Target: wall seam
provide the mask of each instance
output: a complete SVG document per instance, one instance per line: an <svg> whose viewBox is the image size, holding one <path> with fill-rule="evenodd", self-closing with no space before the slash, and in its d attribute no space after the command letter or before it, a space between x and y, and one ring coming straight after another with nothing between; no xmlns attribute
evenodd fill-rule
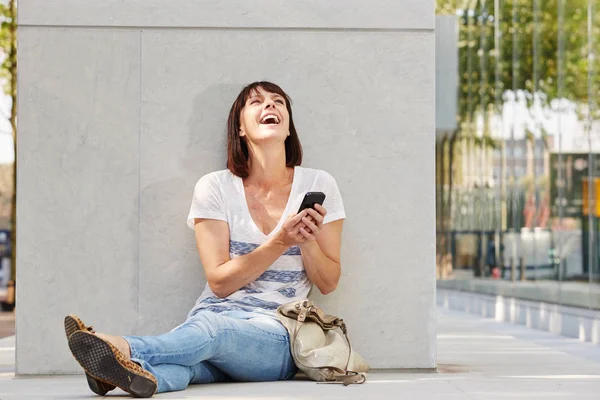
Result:
<svg viewBox="0 0 600 400"><path fill-rule="evenodd" d="M136 300L136 322L134 328L134 332L139 333L140 317L140 283L141 261L141 195L142 191L141 184L141 180L142 136L142 98L143 82L142 78L143 30L140 29L139 42L139 90L138 113L138 223L137 242L138 246L137 273L136 291L137 289Z"/></svg>

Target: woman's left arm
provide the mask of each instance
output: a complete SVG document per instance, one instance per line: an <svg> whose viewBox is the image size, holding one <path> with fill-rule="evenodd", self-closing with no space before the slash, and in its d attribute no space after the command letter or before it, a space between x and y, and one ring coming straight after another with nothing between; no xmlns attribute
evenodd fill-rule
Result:
<svg viewBox="0 0 600 400"><path fill-rule="evenodd" d="M304 266L308 277L314 285L315 284L322 294L326 295L332 292L336 289L341 273L340 255L343 220L341 219L323 225L323 220L326 214L326 210L317 204L314 210L309 210L309 213L312 218L306 218L302 220L310 230L300 229L307 241L300 245Z"/></svg>

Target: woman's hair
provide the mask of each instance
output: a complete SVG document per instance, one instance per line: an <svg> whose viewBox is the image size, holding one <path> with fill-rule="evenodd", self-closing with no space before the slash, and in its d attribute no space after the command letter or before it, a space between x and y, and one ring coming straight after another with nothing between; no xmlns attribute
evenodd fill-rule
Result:
<svg viewBox="0 0 600 400"><path fill-rule="evenodd" d="M245 138L240 137L240 121L241 113L250 95L258 91L258 87L262 88L266 92L278 94L284 97L286 101L286 107L289 114L289 128L290 134L285 140L286 166L292 167L301 165L302 159L302 147L297 134L293 121L291 105L291 100L287 94L277 85L273 83L264 81L252 83L244 88L240 93L232 105L227 122L228 150L227 168L235 175L245 179L249 174L249 168L248 161L249 157L248 146Z"/></svg>

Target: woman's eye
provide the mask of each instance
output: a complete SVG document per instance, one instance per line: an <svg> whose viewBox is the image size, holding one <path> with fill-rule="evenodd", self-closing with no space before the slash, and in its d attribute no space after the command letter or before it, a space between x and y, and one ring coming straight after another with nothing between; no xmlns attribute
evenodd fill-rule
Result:
<svg viewBox="0 0 600 400"><path fill-rule="evenodd" d="M283 100L276 100L276 102L280 104L284 104Z"/></svg>
<svg viewBox="0 0 600 400"><path fill-rule="evenodd" d="M257 104L260 102L257 100L253 100L249 103L252 104Z"/></svg>

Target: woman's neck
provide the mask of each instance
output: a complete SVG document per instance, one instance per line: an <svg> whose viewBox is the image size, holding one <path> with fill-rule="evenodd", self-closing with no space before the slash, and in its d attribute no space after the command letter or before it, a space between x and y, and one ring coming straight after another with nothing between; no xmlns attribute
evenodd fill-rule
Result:
<svg viewBox="0 0 600 400"><path fill-rule="evenodd" d="M266 151L263 149L258 149L254 148L250 153L250 168L249 175L245 180L245 184L265 189L270 189L288 185L293 180L293 172L286 167L285 149L282 145L279 149L271 149L271 151Z"/></svg>

